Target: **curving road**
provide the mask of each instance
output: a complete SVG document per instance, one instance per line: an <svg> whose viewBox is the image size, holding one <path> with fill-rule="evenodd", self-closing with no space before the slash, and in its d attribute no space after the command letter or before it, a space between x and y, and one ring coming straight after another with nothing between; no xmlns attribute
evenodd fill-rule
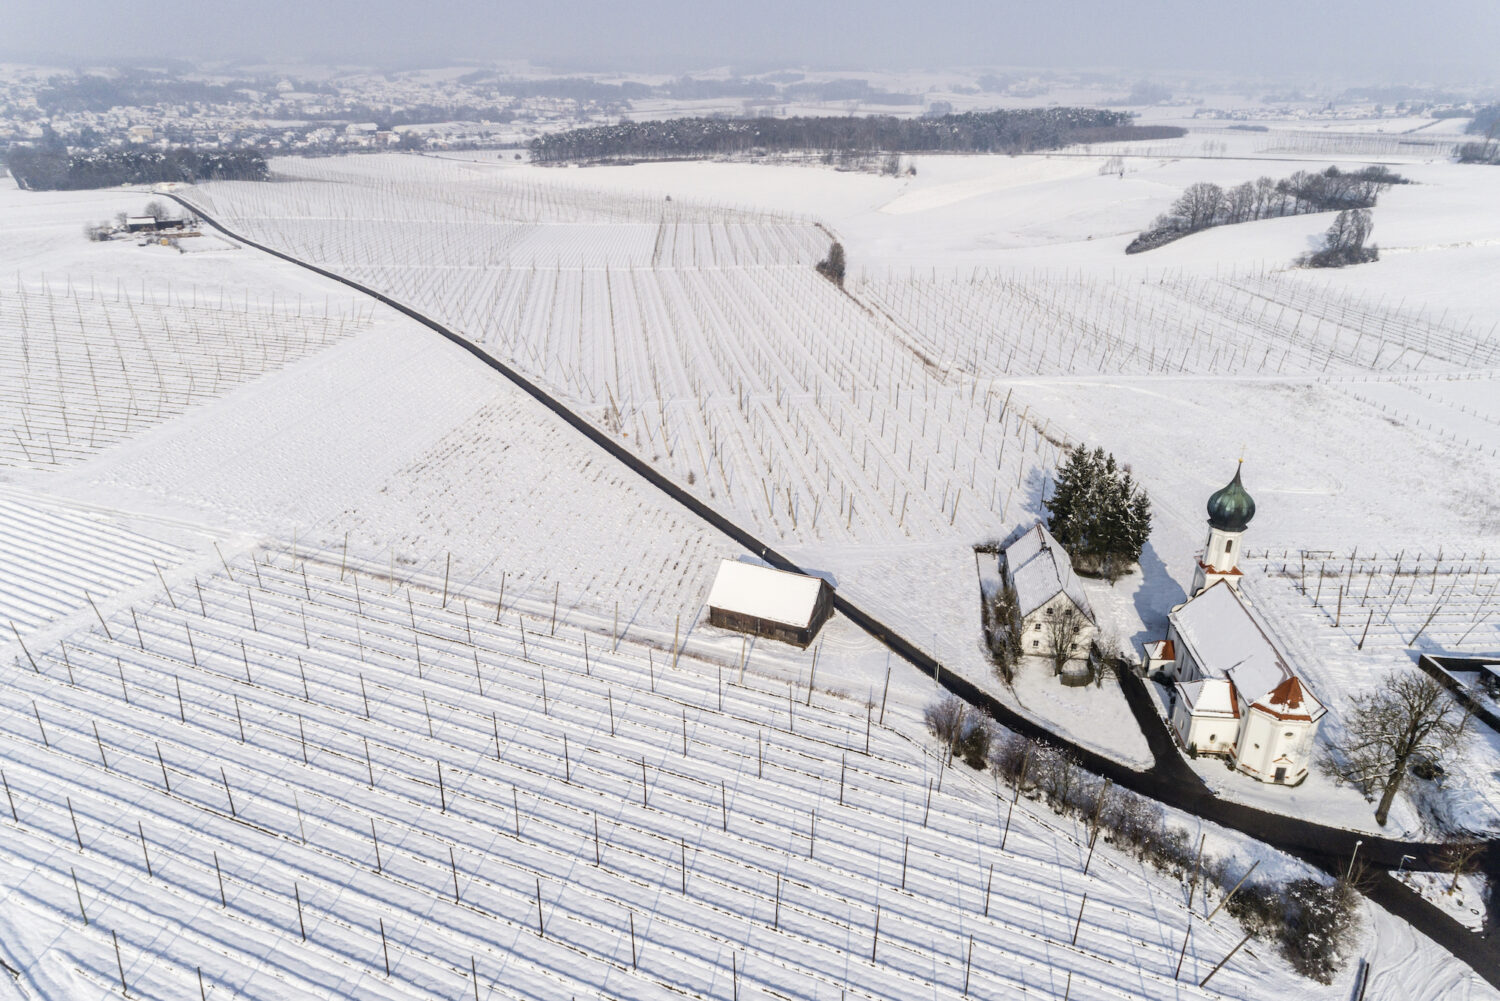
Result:
<svg viewBox="0 0 1500 1001"><path fill-rule="evenodd" d="M1414 868L1434 868L1442 844L1406 842L1322 825L1216 798L1181 758L1140 679L1126 673L1120 680L1128 703L1153 753L1154 765L1140 772L1055 734L942 665L903 636L836 592L832 603L839 612L948 691L984 711L1002 725L1022 735L1067 750L1086 769L1143 796L1260 840L1336 876L1343 873L1358 845L1359 859L1371 863L1372 877L1366 895L1437 942L1500 990L1500 952L1492 933L1500 924L1500 892L1491 892L1489 934L1475 934L1384 872L1399 867L1403 856L1415 856ZM160 191L232 239L368 295L444 337L502 375L611 456L704 521L774 566L799 572L802 568L692 495L520 373L459 334L410 307L360 283L237 234L192 203L171 192ZM1494 889L1500 890L1500 841L1489 841L1482 863Z"/></svg>

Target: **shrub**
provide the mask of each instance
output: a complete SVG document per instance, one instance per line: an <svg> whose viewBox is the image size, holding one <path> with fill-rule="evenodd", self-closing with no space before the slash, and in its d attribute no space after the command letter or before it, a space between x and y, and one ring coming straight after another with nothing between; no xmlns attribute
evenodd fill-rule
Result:
<svg viewBox="0 0 1500 1001"><path fill-rule="evenodd" d="M991 741L991 728L983 718L969 717L964 721L954 745L955 751L968 766L976 770L981 770L986 767Z"/></svg>
<svg viewBox="0 0 1500 1001"><path fill-rule="evenodd" d="M1022 624L1017 595L1012 584L1007 580L995 591L986 597L982 605L983 623L987 647L997 674L1006 685L1013 684L1016 669L1022 655Z"/></svg>
<svg viewBox="0 0 1500 1001"><path fill-rule="evenodd" d="M1239 888L1224 906L1230 915L1236 918L1246 930L1260 938L1271 938L1284 934L1287 920L1287 903L1280 892L1263 884L1247 883Z"/></svg>
<svg viewBox="0 0 1500 1001"><path fill-rule="evenodd" d="M1023 769L1029 772L1031 741L1016 734L1007 731L992 738L990 746L990 766L995 773L1009 784L1014 786L1023 778Z"/></svg>
<svg viewBox="0 0 1500 1001"><path fill-rule="evenodd" d="M949 749L953 748L961 732L968 707L962 699L955 695L948 695L927 706L924 715L924 720L929 731Z"/></svg>
<svg viewBox="0 0 1500 1001"><path fill-rule="evenodd" d="M840 242L834 241L831 246L827 257L815 265L815 269L826 278L842 288L844 284L846 267L844 250Z"/></svg>
<svg viewBox="0 0 1500 1001"><path fill-rule="evenodd" d="M1298 973L1328 985L1343 965L1343 953L1358 928L1357 893L1344 879L1327 885L1314 879L1296 879L1286 887L1285 912L1282 935L1282 952Z"/></svg>

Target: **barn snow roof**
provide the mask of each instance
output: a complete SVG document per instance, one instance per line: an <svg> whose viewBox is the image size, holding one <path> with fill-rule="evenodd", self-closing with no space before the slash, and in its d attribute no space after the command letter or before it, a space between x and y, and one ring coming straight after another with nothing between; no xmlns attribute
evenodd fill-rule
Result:
<svg viewBox="0 0 1500 1001"><path fill-rule="evenodd" d="M814 615L820 590L825 582L819 578L760 565L723 559L708 598L709 607L746 615L803 629L810 625Z"/></svg>

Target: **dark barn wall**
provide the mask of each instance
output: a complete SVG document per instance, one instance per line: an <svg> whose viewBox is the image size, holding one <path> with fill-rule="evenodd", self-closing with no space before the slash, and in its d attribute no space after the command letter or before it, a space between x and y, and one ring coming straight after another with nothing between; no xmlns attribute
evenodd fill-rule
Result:
<svg viewBox="0 0 1500 1001"><path fill-rule="evenodd" d="M803 648L810 644L832 611L831 589L825 582L820 587L812 618L808 626L803 628L763 619L747 614L709 606L709 623L714 626L773 639Z"/></svg>

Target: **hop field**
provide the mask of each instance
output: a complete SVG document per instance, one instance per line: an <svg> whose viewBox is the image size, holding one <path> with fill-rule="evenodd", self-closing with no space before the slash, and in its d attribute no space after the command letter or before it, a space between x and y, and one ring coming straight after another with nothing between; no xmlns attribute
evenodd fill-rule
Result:
<svg viewBox="0 0 1500 1001"><path fill-rule="evenodd" d="M71 465L264 374L279 369L360 329L368 320L368 311L340 314L295 304L224 300L223 292L191 290L189 299L168 290L85 289L21 286L0 292L0 325L8 334L0 340L0 421L10 432L0 437L0 465L39 468Z"/></svg>
<svg viewBox="0 0 1500 1001"><path fill-rule="evenodd" d="M1004 394L949 370L911 345L882 316L812 272L830 238L813 224L787 216L505 179L504 173L442 162L405 160L388 175L355 171L274 185L211 184L186 195L233 228L377 289L451 326L542 384L702 498L782 542L906 540L940 534L976 539L1033 501L1059 446L1005 405ZM336 170L295 164L297 172Z"/></svg>
<svg viewBox="0 0 1500 1001"><path fill-rule="evenodd" d="M783 690L712 635L687 645L660 634L590 621L556 622L545 603L451 593L440 579L393 579L334 554L259 553L209 580L181 584L6 668L0 727L7 801L0 813L12 891L70 962L24 966L41 994L104 995L122 980L134 998L180 998L197 988L240 997L726 997L972 995L1102 998L1250 996L1286 972L1246 956L1218 974L1209 990L1191 987L1238 941L1233 926L1194 923L1180 981L1174 976L1189 922L1181 886L1103 848L1085 873L1087 836L1027 804L1014 805L883 725L884 704L852 702L797 684Z"/></svg>

